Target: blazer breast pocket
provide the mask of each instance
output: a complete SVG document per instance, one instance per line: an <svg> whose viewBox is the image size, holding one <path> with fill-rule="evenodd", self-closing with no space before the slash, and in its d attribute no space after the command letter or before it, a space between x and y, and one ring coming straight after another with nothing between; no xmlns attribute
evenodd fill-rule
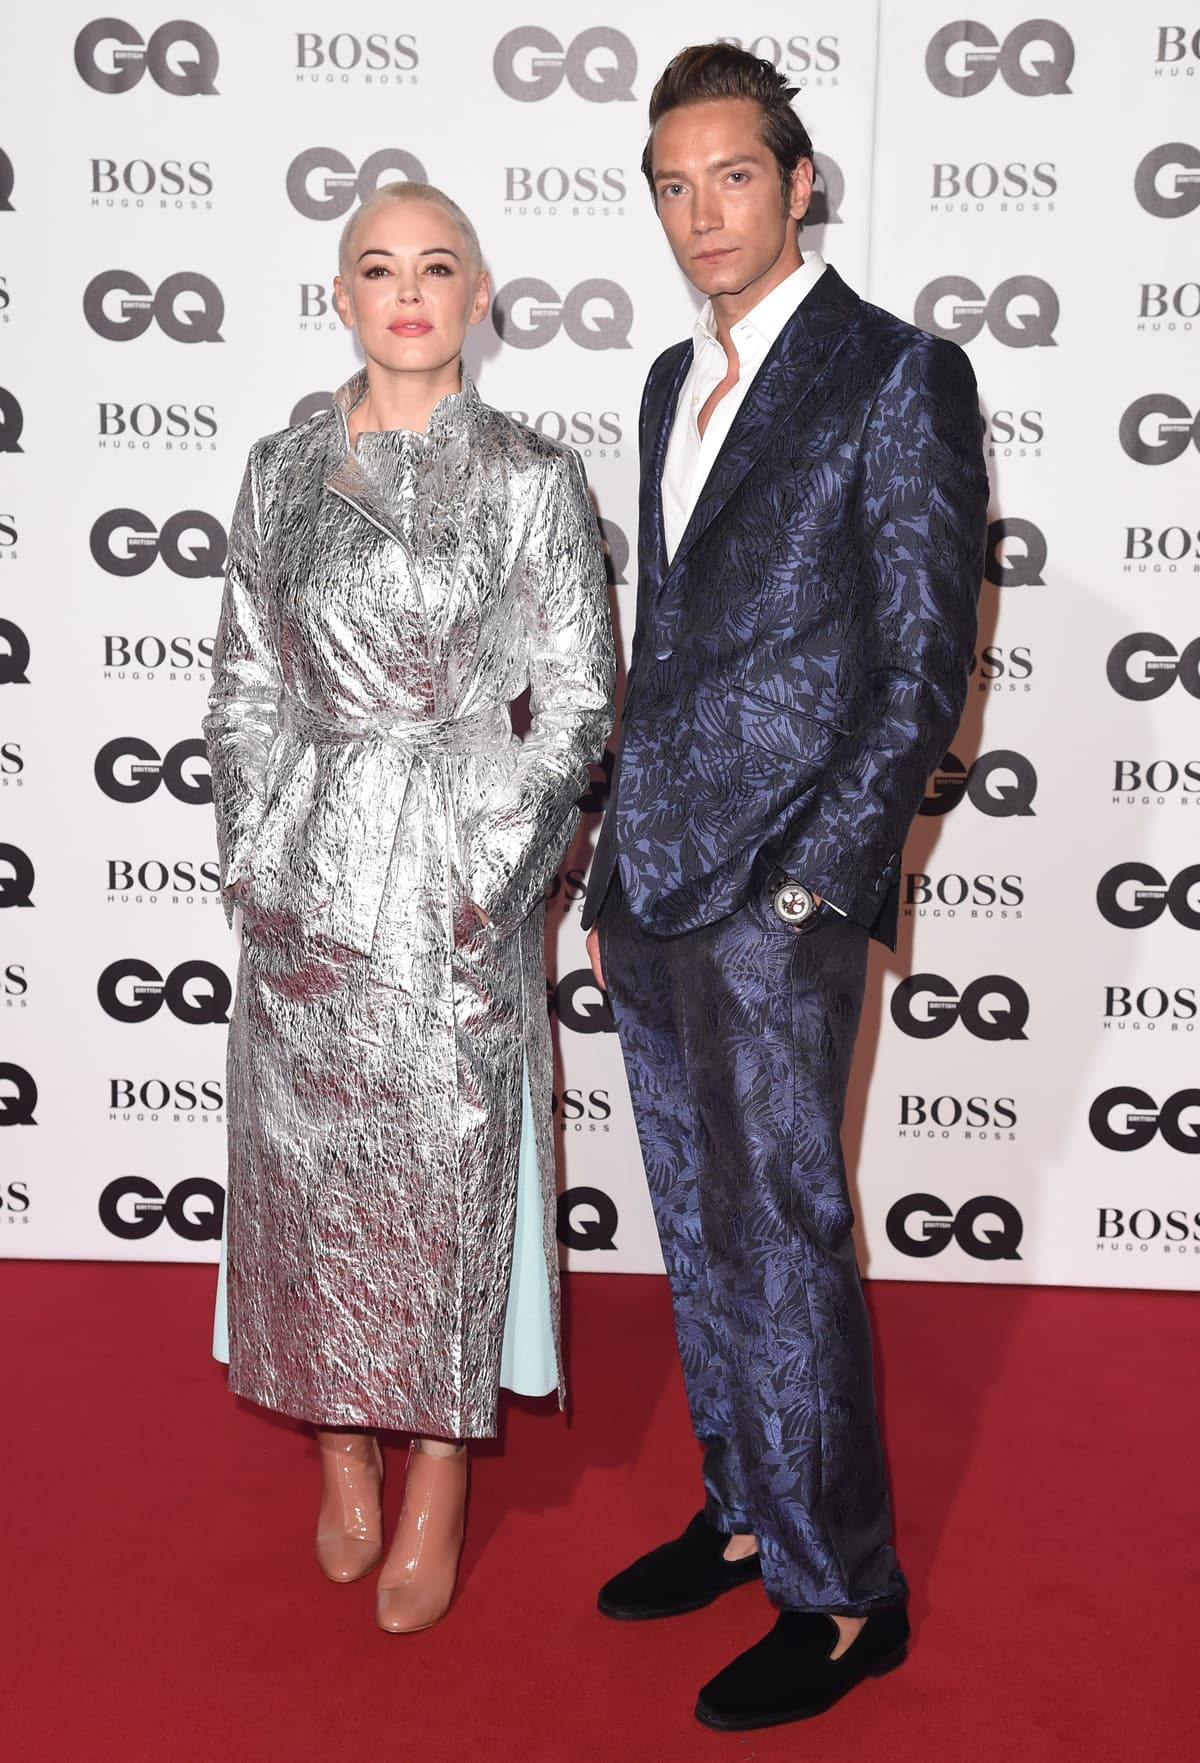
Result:
<svg viewBox="0 0 1200 1763"><path fill-rule="evenodd" d="M743 742L790 763L792 767L815 775L822 772L847 732L836 725L815 718L741 688L731 688L726 695L726 727Z"/></svg>

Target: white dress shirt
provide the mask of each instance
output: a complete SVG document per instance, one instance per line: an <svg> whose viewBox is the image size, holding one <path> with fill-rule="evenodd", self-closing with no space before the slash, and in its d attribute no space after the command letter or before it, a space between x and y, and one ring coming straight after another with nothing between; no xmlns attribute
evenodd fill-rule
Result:
<svg viewBox="0 0 1200 1763"><path fill-rule="evenodd" d="M662 502L668 562L673 557L716 458L757 371L790 317L816 284L827 266L817 252L802 253L802 266L787 277L732 327L732 342L737 354L738 379L714 408L702 437L697 419L712 392L725 377L730 363L718 338L711 302L705 302L693 331L693 359L680 392L667 449L662 478Z"/></svg>

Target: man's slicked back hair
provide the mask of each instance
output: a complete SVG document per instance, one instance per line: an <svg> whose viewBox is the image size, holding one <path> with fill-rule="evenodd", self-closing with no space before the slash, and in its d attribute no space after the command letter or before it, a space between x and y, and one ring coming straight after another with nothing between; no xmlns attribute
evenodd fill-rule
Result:
<svg viewBox="0 0 1200 1763"><path fill-rule="evenodd" d="M813 159L812 141L790 102L798 92L770 62L732 44L713 42L684 48L667 65L654 88L649 103L650 134L643 153L642 169L657 205L652 165L653 129L662 116L675 109L715 100L749 99L760 105L760 139L776 159L785 203L790 202L792 175L801 158Z"/></svg>

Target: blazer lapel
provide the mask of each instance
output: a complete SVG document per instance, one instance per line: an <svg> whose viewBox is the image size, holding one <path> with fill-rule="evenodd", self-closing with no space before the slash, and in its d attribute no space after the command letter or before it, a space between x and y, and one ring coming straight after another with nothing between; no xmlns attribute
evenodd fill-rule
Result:
<svg viewBox="0 0 1200 1763"><path fill-rule="evenodd" d="M649 387L643 435L644 454L641 473L639 517L639 545L641 572L649 588L656 589L666 573L665 536L662 495L662 477L667 447L679 394L693 357L693 347L689 342L677 346L675 357L664 361L656 385Z"/></svg>
<svg viewBox="0 0 1200 1763"><path fill-rule="evenodd" d="M674 577L689 553L765 449L777 424L795 416L804 399L812 392L833 361L845 339L848 320L860 302L832 268L827 268L815 287L788 321L763 363L737 413L707 479L665 578Z"/></svg>

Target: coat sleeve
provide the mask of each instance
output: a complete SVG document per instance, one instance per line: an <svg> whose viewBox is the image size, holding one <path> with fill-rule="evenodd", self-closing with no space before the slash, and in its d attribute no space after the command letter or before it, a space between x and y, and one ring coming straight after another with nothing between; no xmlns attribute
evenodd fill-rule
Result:
<svg viewBox="0 0 1200 1763"><path fill-rule="evenodd" d="M282 676L266 610L261 568L261 517L257 464L252 451L243 479L230 531L224 592L213 661L213 679L204 726L211 768L222 888L228 919L240 901L239 886L249 875L249 858L264 806L268 756L277 731Z"/></svg>
<svg viewBox="0 0 1200 1763"><path fill-rule="evenodd" d="M876 399L865 428L859 518L867 524L867 699L852 733L840 744L794 839L783 842L773 855L783 868L861 923L872 924L899 872L902 848L930 775L947 749L962 713L977 630L977 602L983 573L988 487L982 452L982 426L974 374L964 351L939 339L921 337L904 352Z"/></svg>
<svg viewBox="0 0 1200 1763"><path fill-rule="evenodd" d="M501 797L487 806L470 831L465 860L467 890L473 902L498 923L518 922L537 902L570 841L579 818L575 803L589 781L588 765L599 760L612 724L615 663L601 539L579 456L572 452L553 457L523 550L518 587L528 649L531 726Z"/></svg>

